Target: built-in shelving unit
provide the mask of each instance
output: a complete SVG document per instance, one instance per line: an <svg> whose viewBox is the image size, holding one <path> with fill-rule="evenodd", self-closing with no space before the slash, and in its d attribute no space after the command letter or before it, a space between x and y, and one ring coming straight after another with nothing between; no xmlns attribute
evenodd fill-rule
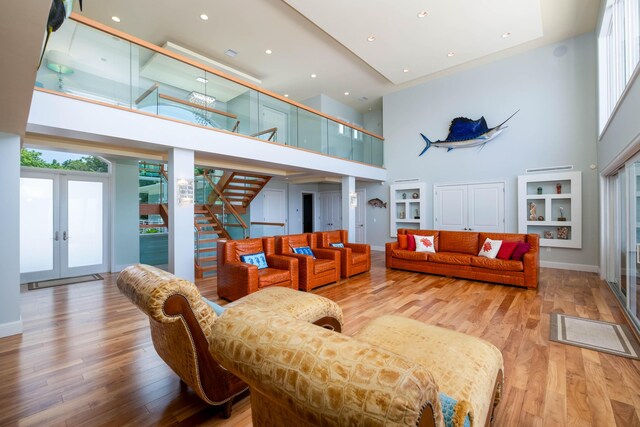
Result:
<svg viewBox="0 0 640 427"><path fill-rule="evenodd" d="M581 172L564 172L524 175L518 177L518 233L534 233L540 235L540 245L551 247L581 248L582 223L581 202Z"/></svg>
<svg viewBox="0 0 640 427"><path fill-rule="evenodd" d="M426 220L425 216L426 210L426 187L424 182L415 181L392 184L390 187L390 233L391 237L396 237L398 228L426 229Z"/></svg>

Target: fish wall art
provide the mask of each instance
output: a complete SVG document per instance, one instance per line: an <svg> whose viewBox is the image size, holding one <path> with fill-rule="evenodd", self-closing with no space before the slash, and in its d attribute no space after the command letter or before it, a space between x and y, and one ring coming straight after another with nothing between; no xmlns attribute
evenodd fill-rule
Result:
<svg viewBox="0 0 640 427"><path fill-rule="evenodd" d="M482 146L496 137L506 128L505 123L518 113L519 109L503 122L497 126L489 128L483 115L479 120L474 120L464 117L458 117L452 120L449 129L449 133L446 139L433 142L428 139L424 134L420 134L427 145L418 156L422 156L431 146L445 148L449 151L455 148L464 148Z"/></svg>
<svg viewBox="0 0 640 427"><path fill-rule="evenodd" d="M375 198L368 201L368 204L373 207L385 208L387 207L387 203L378 198Z"/></svg>

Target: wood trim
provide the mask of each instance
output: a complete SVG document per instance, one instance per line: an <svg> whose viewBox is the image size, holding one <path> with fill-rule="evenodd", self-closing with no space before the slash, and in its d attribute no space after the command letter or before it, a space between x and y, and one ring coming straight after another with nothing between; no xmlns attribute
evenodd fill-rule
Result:
<svg viewBox="0 0 640 427"><path fill-rule="evenodd" d="M257 137L266 134L271 133L271 134L267 140L270 141L274 138L277 132L277 127L272 127L274 128L267 129L259 132L250 136L255 137Z"/></svg>
<svg viewBox="0 0 640 427"><path fill-rule="evenodd" d="M166 314L170 316L178 316L182 318L185 323L192 338L195 349L199 376L198 380L210 404L217 405L224 404L238 394L242 393L248 387L244 382L224 368L215 360L209 351L209 345L200 325L194 315L186 296L175 294L166 299L163 309Z"/></svg>
<svg viewBox="0 0 640 427"><path fill-rule="evenodd" d="M160 94L159 97L163 99L169 100L169 101L181 104L191 107L204 110L210 112L222 115L233 119L237 119L237 115L220 110L215 109L197 104L184 100L164 94ZM255 134L251 136L256 136Z"/></svg>
<svg viewBox="0 0 640 427"><path fill-rule="evenodd" d="M362 128L346 122L316 110L303 104L288 99L278 94L239 79L185 57L123 32L112 28L74 12L68 17L77 22L127 41L155 52L182 62L246 87L277 99L283 102L297 107L359 131L366 134L384 141L384 137L377 135Z"/></svg>
<svg viewBox="0 0 640 427"><path fill-rule="evenodd" d="M326 329L332 330L336 332L341 333L342 331L342 327L339 321L335 317L329 316L325 316L313 322L316 325Z"/></svg>
<svg viewBox="0 0 640 427"><path fill-rule="evenodd" d="M135 104L137 105L141 102L154 91L159 88L159 84L157 83L155 83L149 88L135 100Z"/></svg>
<svg viewBox="0 0 640 427"><path fill-rule="evenodd" d="M284 223L274 222L250 222L251 225L262 225L275 226L279 226L283 227L287 224Z"/></svg>
<svg viewBox="0 0 640 427"><path fill-rule="evenodd" d="M267 144L273 144L282 147L298 150L339 160L353 163L384 170L384 167L369 164L355 160L346 159L336 156L290 145L286 145L257 138L227 130L205 126L190 122L169 117L147 112L89 99L78 96L38 87L34 87L34 91L40 92L63 97L119 110L142 115L144 116L156 118L203 129L235 136L239 136L261 142ZM32 132L28 135L35 136L40 135ZM163 160L166 157L162 156Z"/></svg>

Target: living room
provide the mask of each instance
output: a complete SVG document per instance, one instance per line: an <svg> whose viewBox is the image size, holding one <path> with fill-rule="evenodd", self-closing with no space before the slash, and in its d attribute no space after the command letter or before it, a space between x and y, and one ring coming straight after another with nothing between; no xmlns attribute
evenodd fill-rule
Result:
<svg viewBox="0 0 640 427"><path fill-rule="evenodd" d="M352 190L363 190L366 201L378 199L388 207L365 205L366 242L371 248L371 270L309 292L335 301L344 313L344 334L352 336L373 319L386 314L399 315L485 339L501 349L505 362L506 387L494 418L497 425L563 425L580 422L586 425L630 425L640 417L637 390L640 383L637 361L549 341L550 314L554 312L637 327L636 300L635 228L630 220L637 211L628 194L635 194L638 101L637 69L634 64L606 113L603 109L603 74L598 63L600 39L611 10L607 2L574 3L564 11L564 32L549 27L550 2L539 2L546 39L519 43L488 56L464 61L465 51L457 49L447 60L462 58L453 68L393 85L385 80L386 89L365 109L349 97L370 92L349 87L331 93L323 71L311 80L313 94L322 94L335 103L309 107L342 120L348 111L358 113L365 131L384 136L384 180L358 163L354 172L334 158L319 162L312 177L283 174L265 188L286 188L286 234L298 233L297 193L342 192L345 205L344 178L356 175ZM117 423L242 425L251 423L251 403L246 395L234 403L231 419L224 419L219 408L209 407L155 354L146 317L119 293L115 285L119 269L136 262L136 251L111 263L103 281L18 293L16 243L4 248L0 324L12 324L20 318L23 334L1 339L0 359L9 385L0 398L0 424L91 423ZM419 216L426 229L438 229L439 219L434 207L436 187L497 182L504 183L503 232L522 234L518 177L567 170L581 173L581 219L581 243L579 248L562 246L554 224L552 244L539 245L540 272L537 290L385 268L384 245L397 237L391 230L391 186L408 179L424 183L425 201ZM101 152L96 141L114 136L109 132L85 140L37 132L48 119L41 92L35 92L30 118L2 127L4 187L10 200L17 200L16 142L31 141L35 149L45 147L109 157L114 146L105 144ZM497 126L513 114L501 135L478 148L445 150L435 145L426 150L421 133L432 141L444 140L454 117L485 118L489 127ZM309 26L304 30L353 63L353 69L381 75L319 27L322 16L311 10L308 17L281 1L268 4L286 19L295 14L295 25ZM222 306L229 302L218 297L216 279L197 280L199 293ZM85 1L85 15L118 29L112 17L127 11L98 11ZM1 214L8 229L20 229L17 211ZM313 98L279 87L271 89L301 102ZM115 155L116 163L129 164L130 179L137 171L137 163ZM502 42L518 35L516 29L507 29L497 36ZM300 169L295 160L285 159L281 169ZM274 159L287 151L275 152L264 167L273 169ZM3 89L2 106L16 101ZM261 163L247 154L247 162L257 169ZM82 101L68 99L79 111L84 108ZM137 158L162 162L162 155ZM7 243L19 239L7 230ZM137 212L129 211L122 216L136 218ZM216 154L206 157L215 166ZM552 208L553 220L562 215ZM549 216L541 205L538 214ZM542 225L527 224L531 231Z"/></svg>

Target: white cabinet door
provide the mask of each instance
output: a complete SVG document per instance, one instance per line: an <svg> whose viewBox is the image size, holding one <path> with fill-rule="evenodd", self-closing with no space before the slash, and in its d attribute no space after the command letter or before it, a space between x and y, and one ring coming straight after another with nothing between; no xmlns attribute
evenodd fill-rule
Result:
<svg viewBox="0 0 640 427"><path fill-rule="evenodd" d="M505 232L505 187L504 182L492 182L488 183L447 185L434 185L435 194L434 223L434 229L440 230L461 231L496 232Z"/></svg>
<svg viewBox="0 0 640 427"><path fill-rule="evenodd" d="M366 198L364 190L357 190L357 207L355 210L355 224L356 228L355 243L366 243L366 220L365 211L366 213L365 198Z"/></svg>
<svg viewBox="0 0 640 427"><path fill-rule="evenodd" d="M484 184L468 185L468 219L467 226L470 230L482 232L505 232L505 221L504 217L505 213L504 204L504 183L490 183Z"/></svg>
<svg viewBox="0 0 640 427"><path fill-rule="evenodd" d="M321 223L322 231L329 231L341 229L341 192L320 192L321 216Z"/></svg>
<svg viewBox="0 0 640 427"><path fill-rule="evenodd" d="M459 185L457 186L438 186L434 187L436 195L435 208L434 228L438 230L442 230L461 231L467 229L467 185Z"/></svg>

